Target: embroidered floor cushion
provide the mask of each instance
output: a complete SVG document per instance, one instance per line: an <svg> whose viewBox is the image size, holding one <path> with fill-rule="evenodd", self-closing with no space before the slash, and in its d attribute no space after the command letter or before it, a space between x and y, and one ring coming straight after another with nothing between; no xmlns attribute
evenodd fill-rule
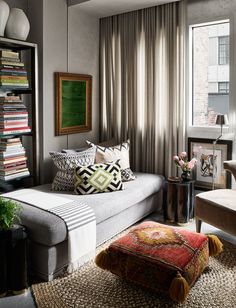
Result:
<svg viewBox="0 0 236 308"><path fill-rule="evenodd" d="M189 291L189 287L193 286L199 276L208 265L209 255L209 240L212 245L211 254L218 254L222 249L222 245L216 236L210 236L209 238L205 235L182 229L178 227L172 227L153 222L145 222L136 226L126 235L113 242L108 248L96 256L96 265L126 279L151 289L169 294L172 299L180 303L186 299Z"/></svg>

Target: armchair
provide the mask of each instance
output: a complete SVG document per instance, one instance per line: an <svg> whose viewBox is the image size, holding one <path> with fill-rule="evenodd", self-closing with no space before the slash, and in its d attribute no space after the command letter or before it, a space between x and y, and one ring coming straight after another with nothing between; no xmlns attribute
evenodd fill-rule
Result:
<svg viewBox="0 0 236 308"><path fill-rule="evenodd" d="M230 189L219 189L201 193L195 196L195 208L196 224L196 228L197 232L201 232L201 227L202 221L206 222L224 231L233 235L236 235L236 190ZM236 160L232 161L224 161L224 168L232 173L236 181Z"/></svg>

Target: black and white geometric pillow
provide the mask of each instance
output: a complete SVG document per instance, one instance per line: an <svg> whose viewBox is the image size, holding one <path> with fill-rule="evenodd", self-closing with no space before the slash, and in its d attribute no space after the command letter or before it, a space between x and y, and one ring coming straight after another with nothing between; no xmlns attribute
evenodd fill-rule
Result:
<svg viewBox="0 0 236 308"><path fill-rule="evenodd" d="M121 173L122 181L130 181L135 179L135 177L133 173L130 168L129 151L130 146L130 142L128 139L127 141L115 146L107 147L102 146L93 144L89 141L86 141L89 146L96 147L96 155L95 162L98 163L111 163L120 160L121 169L122 171Z"/></svg>
<svg viewBox="0 0 236 308"><path fill-rule="evenodd" d="M123 184L121 180L121 170L120 165L118 160L117 162L109 164L102 164L102 163L89 166L85 167L81 166L76 168L75 173L75 193L80 195L89 194L93 194L105 192L110 192L114 191L123 190Z"/></svg>
<svg viewBox="0 0 236 308"><path fill-rule="evenodd" d="M130 168L125 169L121 170L121 177L123 182L127 182L130 181L135 180L136 177Z"/></svg>
<svg viewBox="0 0 236 308"><path fill-rule="evenodd" d="M89 165L94 164L95 158L95 152L97 148L93 147L80 152L74 153L49 152L52 158L54 163L59 170L56 175L53 181L52 186L52 190L59 191L73 191L74 189L75 176L74 171L77 166L85 166Z"/></svg>

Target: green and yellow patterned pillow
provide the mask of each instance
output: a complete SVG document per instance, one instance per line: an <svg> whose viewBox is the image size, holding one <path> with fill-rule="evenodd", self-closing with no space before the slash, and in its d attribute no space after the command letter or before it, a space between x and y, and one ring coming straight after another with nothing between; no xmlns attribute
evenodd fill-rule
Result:
<svg viewBox="0 0 236 308"><path fill-rule="evenodd" d="M75 169L75 193L80 195L89 194L93 194L105 192L110 192L114 191L123 190L123 184L121 180L121 170L120 165L118 160L117 162L109 164L100 163L92 165L86 167L80 166Z"/></svg>

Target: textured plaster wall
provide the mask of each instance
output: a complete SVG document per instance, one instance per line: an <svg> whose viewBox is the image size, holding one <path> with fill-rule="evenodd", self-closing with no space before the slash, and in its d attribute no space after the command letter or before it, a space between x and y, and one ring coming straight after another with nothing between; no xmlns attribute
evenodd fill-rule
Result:
<svg viewBox="0 0 236 308"><path fill-rule="evenodd" d="M84 147L86 138L95 142L99 139L99 19L84 12L78 7L70 7L68 13L68 71L72 73L88 74L92 76L92 132L68 135L68 148Z"/></svg>
<svg viewBox="0 0 236 308"><path fill-rule="evenodd" d="M86 138L97 142L98 136L99 106L98 71L99 61L98 57L99 53L99 40L99 20L84 14L77 9L69 8L67 12L66 0L53 0L47 1L45 0L43 10L43 106L43 154L42 177L42 182L50 182L55 172L55 168L49 155L49 151L60 151L64 148L75 148L84 147ZM88 74L93 75L92 106L93 113L92 122L93 131L87 133L64 136L55 136L55 100L54 77L54 72L66 72Z"/></svg>

